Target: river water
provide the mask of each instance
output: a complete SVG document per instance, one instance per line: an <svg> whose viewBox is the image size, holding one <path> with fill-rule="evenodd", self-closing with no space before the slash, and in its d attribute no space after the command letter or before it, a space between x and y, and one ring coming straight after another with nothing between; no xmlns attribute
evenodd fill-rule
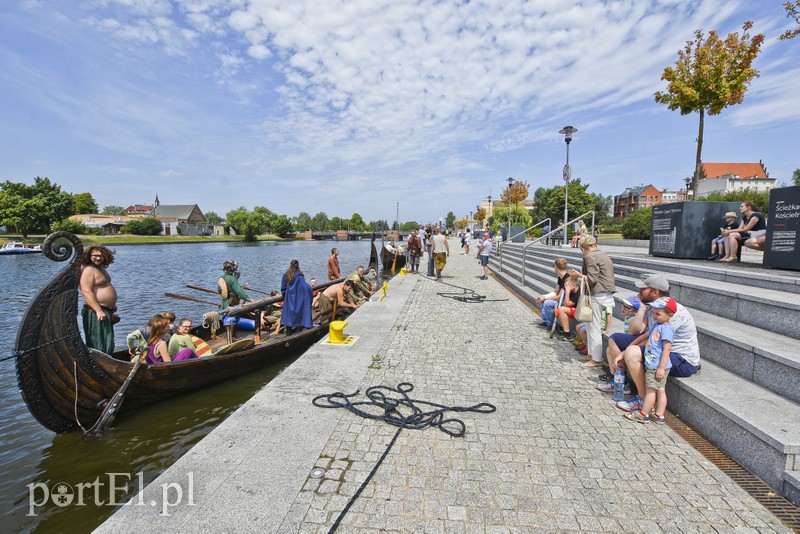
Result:
<svg viewBox="0 0 800 534"><path fill-rule="evenodd" d="M129 492L116 491L115 502L125 502L138 488L154 479L294 360L281 361L258 371L193 393L175 397L129 414L123 410L108 433L97 441L81 440L81 431L60 436L44 428L30 415L18 391L13 358L0 362L0 512L3 518L2 532L90 532L117 508L109 502L109 473L122 473L115 484L120 488L130 479ZM216 302L218 296L185 288L187 284L215 289L223 261L233 259L239 263L240 281L263 291L279 289L281 276L293 258L298 260L307 280L315 277L321 284L327 277L327 259L333 246L339 247L343 275L369 261L370 242L295 241L291 242L168 244L115 247L116 257L109 270L118 293L119 322L114 329L117 346L124 345L126 334L144 325L152 314L162 311L174 311L178 318L189 316L197 325L213 306L165 297L165 291ZM65 266L40 255L0 256L0 332L0 359L13 354L14 341L24 310L38 290ZM104 494L87 497L83 505L57 505L52 498L38 507L61 481L75 488L77 483L90 484L98 480ZM264 297L251 291L251 298Z"/></svg>

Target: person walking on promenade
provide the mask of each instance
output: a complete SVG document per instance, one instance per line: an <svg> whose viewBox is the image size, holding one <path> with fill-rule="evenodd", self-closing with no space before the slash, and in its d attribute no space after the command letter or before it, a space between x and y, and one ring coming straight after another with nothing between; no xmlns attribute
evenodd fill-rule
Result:
<svg viewBox="0 0 800 534"><path fill-rule="evenodd" d="M480 259L480 263L483 269L483 275L479 278L482 280L487 280L489 272L488 263L492 248L492 240L488 231L483 234L483 240L479 246L478 255Z"/></svg>
<svg viewBox="0 0 800 534"><path fill-rule="evenodd" d="M116 311L117 295L107 268L114 260L115 252L102 245L91 245L85 250L81 259L81 273L79 283L79 287L85 302L82 312L82 317L86 346L111 355L114 351L114 342L113 319Z"/></svg>
<svg viewBox="0 0 800 534"><path fill-rule="evenodd" d="M446 265L447 259L450 253L448 240L442 233L442 229L437 226L436 233L432 240L432 252L434 257L435 271L437 280L441 278L441 274Z"/></svg>
<svg viewBox="0 0 800 534"><path fill-rule="evenodd" d="M337 248L332 248L331 255L328 260L327 266L328 272L328 280L335 280L341 278L340 269L338 258L339 252Z"/></svg>
<svg viewBox="0 0 800 534"><path fill-rule="evenodd" d="M412 232L407 244L409 254L410 270L411 274L418 274L418 271L420 260L422 253L422 245L419 237L418 236L418 232L415 228Z"/></svg>
<svg viewBox="0 0 800 534"><path fill-rule="evenodd" d="M591 236L584 236L578 244L584 256L582 274L572 270L571 277L582 277L584 282L588 287L591 293L592 320L586 329L588 354L592 359L582 364L586 367L597 367L602 365L603 355L603 342L601 328L601 313L604 308L614 306L613 294L616 290L613 264L609 256L604 252L598 249L595 238Z"/></svg>
<svg viewBox="0 0 800 534"><path fill-rule="evenodd" d="M755 205L750 202L746 201L740 204L740 211L742 218L738 229L723 230L722 235L726 239L725 244L725 250L726 256L718 261L723 262L738 262L737 254L741 241L746 241L751 238L757 239L766 235L766 231L767 225L765 216L761 213L756 211Z"/></svg>
<svg viewBox="0 0 800 534"><path fill-rule="evenodd" d="M669 323L671 318L677 310L677 303L670 297L663 297L654 301L650 306L652 313L653 322L648 331L637 338L637 343L647 342L644 351L645 380L647 388L643 404L640 410L633 410L623 415L628 419L641 423L647 423L652 421L659 424L665 424L664 414L667 406L666 381L671 369L670 351L674 338L674 331ZM655 406L655 412L651 417L650 412Z"/></svg>
<svg viewBox="0 0 800 534"><path fill-rule="evenodd" d="M614 334L614 351L609 345L609 361L613 355L612 369L616 369L623 361L640 394L645 391L645 379L642 346L632 343L640 334L646 331L654 321L650 304L659 298L669 296L669 283L665 277L659 274L643 275L641 280L636 282L639 292L640 307L631 321L628 334ZM689 311L682 304L677 304L677 310L669 321L675 334L670 353L671 371L672 376L685 377L693 375L700 367L700 356L695 323ZM616 406L624 411L641 410L643 400L638 394L627 401L619 401Z"/></svg>
<svg viewBox="0 0 800 534"><path fill-rule="evenodd" d="M469 254L469 249L471 241L472 236L470 230L465 228L463 240L464 238L464 254L468 256Z"/></svg>

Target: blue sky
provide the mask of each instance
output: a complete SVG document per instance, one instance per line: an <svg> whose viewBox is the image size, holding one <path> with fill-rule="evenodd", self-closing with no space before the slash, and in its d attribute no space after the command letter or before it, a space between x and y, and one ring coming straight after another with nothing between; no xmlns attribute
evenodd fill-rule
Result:
<svg viewBox="0 0 800 534"><path fill-rule="evenodd" d="M736 32L746 19L755 22L753 33L764 33L767 40L755 65L762 75L754 81L743 103L706 120L703 159L710 162L764 161L771 176L787 183L800 163L800 39L776 41L791 24L778 0L615 0L533 0L432 1L374 0L5 0L0 5L0 179L31 183L36 176L47 176L71 193L90 191L100 205L150 204L156 194L164 204L192 204L222 214L239 206L264 206L293 217L302 211L345 217L356 211L366 220L395 218L396 202L400 202L400 220L434 221L451 211L465 217L490 193L497 199L509 176L529 182L533 188L560 185L566 147L558 131L567 123L578 128L569 151L574 176L590 184L590 191L613 195L641 182L677 190L694 169L698 115L683 116L655 103L652 94L666 86L659 77L696 29Z"/></svg>

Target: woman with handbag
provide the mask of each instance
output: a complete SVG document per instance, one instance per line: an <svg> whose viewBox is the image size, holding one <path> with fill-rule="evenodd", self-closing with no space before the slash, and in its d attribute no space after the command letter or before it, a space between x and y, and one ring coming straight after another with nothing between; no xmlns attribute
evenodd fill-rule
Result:
<svg viewBox="0 0 800 534"><path fill-rule="evenodd" d="M579 299L576 315L583 313L588 318L587 306L591 308L591 320L587 322L587 342L588 354L592 359L582 364L586 367L597 367L602 365L603 357L602 351L603 345L601 327L601 313L604 308L614 306L613 294L616 290L613 263L607 254L598 249L595 238L591 236L584 236L578 244L584 257L582 273L578 273L573 270L570 274L574 277L581 277L586 294L582 294Z"/></svg>

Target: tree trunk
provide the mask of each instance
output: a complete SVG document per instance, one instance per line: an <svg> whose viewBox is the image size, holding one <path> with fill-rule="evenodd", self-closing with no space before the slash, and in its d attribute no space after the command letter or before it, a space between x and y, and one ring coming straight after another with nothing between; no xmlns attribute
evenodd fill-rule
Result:
<svg viewBox="0 0 800 534"><path fill-rule="evenodd" d="M692 183L693 199L697 199L697 194L700 176L701 162L701 157L703 141L704 117L704 110L702 107L699 111L699 128L697 141L696 165ZM688 190L687 195L688 197Z"/></svg>

